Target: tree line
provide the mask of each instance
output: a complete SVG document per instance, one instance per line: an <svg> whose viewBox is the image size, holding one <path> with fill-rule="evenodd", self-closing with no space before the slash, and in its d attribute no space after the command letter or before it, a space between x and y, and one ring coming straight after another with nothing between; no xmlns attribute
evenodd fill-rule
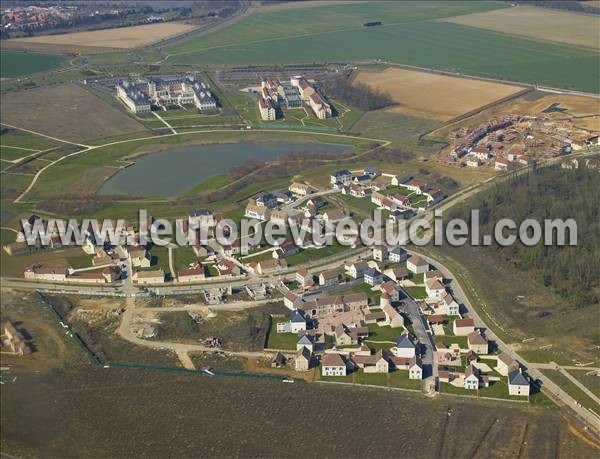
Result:
<svg viewBox="0 0 600 459"><path fill-rule="evenodd" d="M393 100L389 94L372 88L362 83L352 84L349 78L349 74L340 73L331 76L323 80L322 85L323 89L327 95L365 111L377 110L393 104Z"/></svg>

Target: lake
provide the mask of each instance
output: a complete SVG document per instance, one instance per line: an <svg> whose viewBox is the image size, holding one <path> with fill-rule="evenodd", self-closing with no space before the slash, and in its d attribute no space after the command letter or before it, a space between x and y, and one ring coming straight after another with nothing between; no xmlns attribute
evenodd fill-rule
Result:
<svg viewBox="0 0 600 459"><path fill-rule="evenodd" d="M252 159L261 160L275 160L283 154L295 152L326 152L341 153L352 148L346 145L310 143L266 142L243 142L241 143L198 145L175 148L145 155L135 159L135 164L119 171L106 181L98 192L102 195L117 194L131 194L155 197L179 195L193 186L214 175L229 172L231 168Z"/></svg>

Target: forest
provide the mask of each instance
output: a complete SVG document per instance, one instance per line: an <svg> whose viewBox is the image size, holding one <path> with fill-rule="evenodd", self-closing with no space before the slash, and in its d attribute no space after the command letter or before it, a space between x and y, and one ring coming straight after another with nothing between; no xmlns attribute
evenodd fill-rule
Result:
<svg viewBox="0 0 600 459"><path fill-rule="evenodd" d="M600 302L600 174L598 169L589 169L584 165L578 169L564 169L559 166L540 168L512 178L481 193L446 217L469 219L471 209L480 209L481 234L492 234L497 221L504 218L512 219L518 225L525 219L532 218L543 224L544 219L574 219L577 224L577 246L544 245L543 238L536 246L527 246L519 242L505 248L494 242L491 246L481 249L499 251L503 258L512 263L519 270L532 272L539 281L576 306L581 307Z"/></svg>

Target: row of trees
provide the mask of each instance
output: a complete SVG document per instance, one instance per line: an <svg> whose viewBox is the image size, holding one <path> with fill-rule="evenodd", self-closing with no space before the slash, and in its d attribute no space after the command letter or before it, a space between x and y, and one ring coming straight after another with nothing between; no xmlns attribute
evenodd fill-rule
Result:
<svg viewBox="0 0 600 459"><path fill-rule="evenodd" d="M364 111L369 111L379 109L393 104L393 100L389 94L373 89L362 83L352 84L347 74L336 74L323 80L323 89L328 96L338 99Z"/></svg>

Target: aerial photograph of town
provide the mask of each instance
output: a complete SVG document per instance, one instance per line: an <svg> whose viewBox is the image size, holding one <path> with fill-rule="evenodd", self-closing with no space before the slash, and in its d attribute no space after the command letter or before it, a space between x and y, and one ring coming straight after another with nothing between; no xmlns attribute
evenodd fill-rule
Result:
<svg viewBox="0 0 600 459"><path fill-rule="evenodd" d="M600 458L600 1L209 0L2 0L0 7L0 458L448 458Z"/></svg>

